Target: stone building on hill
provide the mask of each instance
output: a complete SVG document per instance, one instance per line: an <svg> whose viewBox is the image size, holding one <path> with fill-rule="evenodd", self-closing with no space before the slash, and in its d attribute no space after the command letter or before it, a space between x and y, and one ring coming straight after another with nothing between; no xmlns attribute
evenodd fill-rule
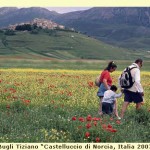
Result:
<svg viewBox="0 0 150 150"><path fill-rule="evenodd" d="M13 25L10 25L8 28L12 30L15 30L16 26L21 25L27 24L34 25L35 25L44 29L53 29L57 28L61 29L65 29L65 26L57 24L57 23L50 21L52 20L43 19L35 18L35 19L29 22L21 23Z"/></svg>

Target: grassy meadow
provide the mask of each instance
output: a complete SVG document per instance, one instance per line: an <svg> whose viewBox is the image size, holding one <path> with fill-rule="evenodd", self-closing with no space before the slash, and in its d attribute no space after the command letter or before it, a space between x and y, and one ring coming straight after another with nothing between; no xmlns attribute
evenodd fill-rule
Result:
<svg viewBox="0 0 150 150"><path fill-rule="evenodd" d="M0 56L0 68L4 69L15 68L24 68L41 69L59 69L76 70L91 70L100 71L104 69L107 65L110 60L90 60L86 59L68 60L54 60L36 59L38 60L32 59L18 59L10 57L11 58L6 57L6 58ZM120 71L121 71L126 67L132 63L133 63L134 60L114 60L114 61L117 65L117 70ZM142 71L150 71L150 61L146 60L144 60L143 66L141 70Z"/></svg>
<svg viewBox="0 0 150 150"><path fill-rule="evenodd" d="M87 59L108 60L109 58L113 59L117 59L124 60L124 59L133 60L137 58L138 57L142 58L147 61L150 57L149 53L145 50L135 50L126 48L122 48L118 46L113 46L83 34L74 32L66 31L61 31L57 30L56 29L55 34L51 34L51 30L39 30L37 34L31 34L30 32L24 31L26 32L15 31L15 35L6 35L3 29L0 33L0 59L2 58L35 59L40 59L47 60L52 59L50 60L57 59L65 60L80 59Z"/></svg>
<svg viewBox="0 0 150 150"><path fill-rule="evenodd" d="M0 109L1 113L0 114L0 142L84 142L82 143L91 142L150 142L150 93L149 95L150 87L150 72L143 70L141 74L142 84L145 90L144 103L140 111L135 111L135 105L131 104L125 114L124 120L119 120L105 116L103 118L98 115L98 108L99 100L96 94L98 89L94 84L95 77L100 73L100 69L96 68L102 68L106 62L101 62L102 66L98 66L96 65L95 70L91 70L91 65L95 66L95 63L90 63L85 67L83 62L71 62L72 64L66 62L53 63L57 66L54 70L50 68L51 63L46 64L50 67L46 69L42 68L38 69L30 69L22 64L23 68L19 67L15 69L11 69L9 63L1 63L0 76L0 103L1 101ZM112 75L114 83L117 85L117 79L121 71L115 71ZM72 70L68 67L70 69L61 69L61 64L65 63L69 66L74 66ZM118 108L120 113L123 100L123 97L118 99ZM117 68L120 70L124 67L125 63L124 63ZM28 67L35 66L34 61ZM17 63L12 64L13 67L17 67ZM149 70L148 65L147 66L145 70ZM79 66L80 70L76 70ZM39 66L41 64L36 62Z"/></svg>
<svg viewBox="0 0 150 150"><path fill-rule="evenodd" d="M149 54L145 51L134 51L112 46L82 34L73 32L56 31L56 36L49 35L49 32L45 32L42 30L37 35L26 32L15 32L15 35L11 36L6 35L2 32L0 32L0 103L1 101L0 110L0 142L84 142L82 143L90 142L150 142L150 104L149 100L150 80ZM110 58L114 60L118 66L116 71L112 74L114 84L117 84L117 79L122 70L127 66L131 64L134 59L139 57L145 59L142 69L142 85L144 86L145 94L145 101L140 111L136 112L134 104L130 105L125 115L125 120L119 120L106 116L102 118L98 114L99 99L96 95L98 89L94 84L94 80L107 65ZM118 108L120 113L121 106L123 102L123 97L118 100Z"/></svg>

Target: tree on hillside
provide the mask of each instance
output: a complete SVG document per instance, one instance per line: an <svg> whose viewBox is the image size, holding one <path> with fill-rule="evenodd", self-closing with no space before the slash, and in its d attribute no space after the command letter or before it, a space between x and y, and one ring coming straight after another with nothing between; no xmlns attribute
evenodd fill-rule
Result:
<svg viewBox="0 0 150 150"><path fill-rule="evenodd" d="M0 33L3 33L4 31L0 29Z"/></svg>
<svg viewBox="0 0 150 150"><path fill-rule="evenodd" d="M35 22L32 26L32 29L37 29L38 27L36 23Z"/></svg>
<svg viewBox="0 0 150 150"><path fill-rule="evenodd" d="M15 31L9 29L4 32L5 35L9 35L10 36L15 35Z"/></svg>
<svg viewBox="0 0 150 150"><path fill-rule="evenodd" d="M16 26L15 30L22 31L26 31L24 30L31 31L32 30L32 26L29 24L23 24L25 25L20 25Z"/></svg>

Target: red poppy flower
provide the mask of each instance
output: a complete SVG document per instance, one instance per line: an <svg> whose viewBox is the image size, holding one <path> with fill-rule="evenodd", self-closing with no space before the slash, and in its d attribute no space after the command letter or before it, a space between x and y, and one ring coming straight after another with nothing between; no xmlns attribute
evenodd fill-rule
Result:
<svg viewBox="0 0 150 150"><path fill-rule="evenodd" d="M109 123L107 127L109 128L113 128L112 127Z"/></svg>
<svg viewBox="0 0 150 150"><path fill-rule="evenodd" d="M113 118L110 118L111 121L113 121Z"/></svg>
<svg viewBox="0 0 150 150"><path fill-rule="evenodd" d="M91 121L92 119L91 115L88 115L86 119L87 121Z"/></svg>
<svg viewBox="0 0 150 150"><path fill-rule="evenodd" d="M9 90L5 89L4 88L4 92L7 92Z"/></svg>
<svg viewBox="0 0 150 150"><path fill-rule="evenodd" d="M90 135L90 133L88 132L87 133L86 131L85 136L87 139Z"/></svg>
<svg viewBox="0 0 150 150"><path fill-rule="evenodd" d="M9 109L10 109L10 105L7 105L6 108Z"/></svg>
<svg viewBox="0 0 150 150"><path fill-rule="evenodd" d="M68 92L67 96L68 94L68 96L72 96L72 92Z"/></svg>
<svg viewBox="0 0 150 150"><path fill-rule="evenodd" d="M29 105L31 101L29 100L24 100L24 103L27 105Z"/></svg>
<svg viewBox="0 0 150 150"><path fill-rule="evenodd" d="M99 137L96 137L96 142L100 142L101 141Z"/></svg>
<svg viewBox="0 0 150 150"><path fill-rule="evenodd" d="M82 122L84 122L84 118L80 117L79 118L78 120Z"/></svg>
<svg viewBox="0 0 150 150"><path fill-rule="evenodd" d="M87 124L86 125L87 130L88 129L91 128L91 124L89 123Z"/></svg>
<svg viewBox="0 0 150 150"><path fill-rule="evenodd" d="M107 131L112 132L117 132L117 130L112 128L106 128Z"/></svg>
<svg viewBox="0 0 150 150"><path fill-rule="evenodd" d="M12 88L8 89L12 92L10 93L15 93L16 91L16 90Z"/></svg>
<svg viewBox="0 0 150 150"><path fill-rule="evenodd" d="M102 128L105 129L107 128L107 125L106 124L102 124Z"/></svg>
<svg viewBox="0 0 150 150"><path fill-rule="evenodd" d="M90 81L89 80L88 85L89 87L93 87L94 85L94 83Z"/></svg>
<svg viewBox="0 0 150 150"><path fill-rule="evenodd" d="M96 117L92 118L93 121L97 121L101 120L101 118L97 118Z"/></svg>
<svg viewBox="0 0 150 150"><path fill-rule="evenodd" d="M112 129L111 133L112 132L117 132L117 130L116 129Z"/></svg>
<svg viewBox="0 0 150 150"><path fill-rule="evenodd" d="M117 124L121 124L121 121L119 120L116 121Z"/></svg>
<svg viewBox="0 0 150 150"><path fill-rule="evenodd" d="M75 115L73 118L72 116L72 120L75 121L76 119Z"/></svg>

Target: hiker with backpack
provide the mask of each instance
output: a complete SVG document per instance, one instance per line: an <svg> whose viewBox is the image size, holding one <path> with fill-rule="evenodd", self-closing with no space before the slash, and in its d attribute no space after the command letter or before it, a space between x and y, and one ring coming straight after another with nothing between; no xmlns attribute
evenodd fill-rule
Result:
<svg viewBox="0 0 150 150"><path fill-rule="evenodd" d="M133 102L136 104L136 109L140 109L141 105L141 102L143 102L144 91L142 86L140 82L140 68L142 67L143 61L142 59L138 59L134 61L136 62L126 68L122 73L119 78L119 83L120 87L124 89L124 102L122 108L120 117L123 118L124 116L124 114L129 104Z"/></svg>
<svg viewBox="0 0 150 150"><path fill-rule="evenodd" d="M100 99L99 103L99 107L98 114L100 115L104 114L102 112L102 101L104 94L105 91L110 89L110 88L112 85L112 79L110 75L110 73L114 72L116 70L117 66L114 62L115 61L110 61L112 62L109 62L107 67L104 69L100 75L100 83L99 88L97 94L97 95Z"/></svg>

